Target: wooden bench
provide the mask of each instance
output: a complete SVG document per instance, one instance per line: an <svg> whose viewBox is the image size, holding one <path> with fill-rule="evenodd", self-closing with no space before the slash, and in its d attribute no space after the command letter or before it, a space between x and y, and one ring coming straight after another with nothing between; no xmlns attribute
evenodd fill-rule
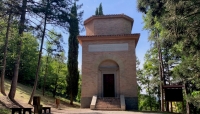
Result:
<svg viewBox="0 0 200 114"><path fill-rule="evenodd" d="M31 114L31 112L32 108L23 108L23 114L26 114L26 112L30 112L28 113Z"/></svg>
<svg viewBox="0 0 200 114"><path fill-rule="evenodd" d="M18 112L18 114L22 114L21 111L22 113L22 108L9 108L12 110L12 114L15 114L15 112Z"/></svg>
<svg viewBox="0 0 200 114"><path fill-rule="evenodd" d="M42 107L42 111L43 109L45 114L47 113L47 111L46 113L47 109L49 114L51 114L51 107Z"/></svg>
<svg viewBox="0 0 200 114"><path fill-rule="evenodd" d="M9 108L12 110L12 114L15 114L15 112L18 112L18 114L22 114L22 110L23 110L23 114L25 114L28 110L29 114L31 114L31 109L33 108Z"/></svg>

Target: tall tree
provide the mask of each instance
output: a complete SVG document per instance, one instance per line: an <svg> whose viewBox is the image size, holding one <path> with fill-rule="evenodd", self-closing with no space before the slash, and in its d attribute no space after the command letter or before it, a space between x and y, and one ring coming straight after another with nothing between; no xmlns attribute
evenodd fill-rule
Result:
<svg viewBox="0 0 200 114"><path fill-rule="evenodd" d="M104 15L103 12L102 3L100 3L99 7L96 8L95 15Z"/></svg>
<svg viewBox="0 0 200 114"><path fill-rule="evenodd" d="M1 12L0 10L0 15L1 19L6 20L7 20L7 25L5 39L4 52L3 52L4 54L2 62L3 67L2 65L1 79L1 83L0 88L1 86L0 90L2 94L6 95L4 85L4 81L6 66L6 58L7 54L8 42L9 33L10 31L11 21L14 14L15 12L15 16L17 15L18 7L17 8L18 4L18 3L14 1L10 0L6 0L8 1L1 1L0 8Z"/></svg>
<svg viewBox="0 0 200 114"><path fill-rule="evenodd" d="M151 31L151 36L150 34L149 40L154 42L157 46L158 50L159 69L160 81L160 97L161 101L160 105L161 111L164 111L164 107L163 88L162 88L165 83L163 79L164 79L163 70L164 72L163 65L162 56L160 42L161 44L161 39L159 31L155 21L159 19L160 19L163 14L163 4L162 0L154 0L150 1L142 0L138 0L138 10L146 14L145 17L146 24L145 27L147 29L150 31Z"/></svg>
<svg viewBox="0 0 200 114"><path fill-rule="evenodd" d="M18 78L19 67L20 63L21 50L22 46L22 40L23 34L25 27L25 21L26 17L25 19L26 14L27 4L27 0L22 0L21 12L19 13L21 14L19 24L19 29L18 27L19 32L18 32L20 40L19 39L18 46L18 53L15 64L14 72L13 76L10 90L9 94L9 98L12 100L14 100L16 90Z"/></svg>
<svg viewBox="0 0 200 114"><path fill-rule="evenodd" d="M59 41L61 40L62 36L54 31L55 30L51 30L48 34L48 38L49 38L46 43L47 48L46 50L47 54L46 58L46 62L44 74L43 91L43 95L44 97L46 83L47 73L48 75L48 71L49 57L50 59L51 55L55 55L60 56L60 52L63 52L63 49L62 49ZM54 48L57 47L57 49L53 49L54 46ZM58 51L57 53L53 53L57 51Z"/></svg>
<svg viewBox="0 0 200 114"><path fill-rule="evenodd" d="M185 96L187 113L199 113L199 98L200 98L198 94L200 90L199 82L200 83L199 77L200 75L198 71L200 68L199 60L200 56L199 47L199 30L200 30L198 26L200 22L200 8L198 7L200 3L199 1L193 0L184 1L180 0L172 1L174 0L153 0L149 1L145 0L138 0L138 7L139 11L145 13L146 20L150 20L149 23L144 23L150 25L146 28L151 31L151 36L156 36L158 35L157 39L150 40L156 43L159 50L158 51L162 56L159 55L159 60L163 59L162 60L163 66L159 69L163 69L161 73L163 77L164 84L184 84L184 94Z"/></svg>
<svg viewBox="0 0 200 114"><path fill-rule="evenodd" d="M102 4L101 2L98 9L99 9L99 15L103 15L103 11Z"/></svg>
<svg viewBox="0 0 200 114"><path fill-rule="evenodd" d="M3 64L3 68L1 72L1 93L4 95L6 95L4 85L5 70L6 68L6 58L7 54L8 42L10 27L11 21L12 16L11 18L11 11L8 16L7 26L6 35L5 43L4 50Z"/></svg>
<svg viewBox="0 0 200 114"><path fill-rule="evenodd" d="M46 46L47 44L47 51L46 49L47 53L46 60L45 70L43 84L43 92L42 90L43 93L43 97L45 94L45 92L46 80L48 72L49 56L49 55L52 51L52 47L50 43L51 42L47 42Z"/></svg>
<svg viewBox="0 0 200 114"><path fill-rule="evenodd" d="M32 7L33 12L40 18L41 18L43 23L43 27L42 27L38 25L38 28L42 29L40 33L39 31L39 37L41 37L40 54L39 52L38 63L35 78L34 86L28 103L31 104L35 91L37 86L38 78L41 62L42 52L44 39L46 35L46 33L47 27L46 29L47 24L55 25L57 26L61 26L63 28L67 28L68 18L69 14L68 7L70 7L71 3L71 0L56 0L58 1L50 0L43 0L38 4L36 1L35 6Z"/></svg>
<svg viewBox="0 0 200 114"><path fill-rule="evenodd" d="M34 94L37 86L39 72L41 63L41 59L42 55L43 46L45 35L47 22L48 14L50 12L48 12L50 8L50 2L51 1L47 0L46 7L44 10L45 10L44 15L45 13L44 17L44 21L43 19L44 23L44 26L42 32L42 37L41 41L39 54L37 68L36 73L34 86L32 92L28 103L31 104L33 97Z"/></svg>
<svg viewBox="0 0 200 114"><path fill-rule="evenodd" d="M95 15L99 15L98 7L97 9L96 7Z"/></svg>
<svg viewBox="0 0 200 114"><path fill-rule="evenodd" d="M78 44L77 35L79 35L79 22L77 16L77 7L75 2L71 9L71 12L69 24L69 32L68 47L69 47L68 54L68 63L67 61L68 74L66 78L67 82L67 92L70 97L70 104L73 105L73 101L76 97L78 92L78 83L79 79L78 64Z"/></svg>

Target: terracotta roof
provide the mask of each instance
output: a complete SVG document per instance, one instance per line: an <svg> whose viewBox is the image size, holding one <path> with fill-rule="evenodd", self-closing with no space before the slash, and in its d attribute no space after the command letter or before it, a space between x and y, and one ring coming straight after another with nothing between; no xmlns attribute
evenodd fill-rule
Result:
<svg viewBox="0 0 200 114"><path fill-rule="evenodd" d="M82 41L90 41L105 40L121 40L119 39L127 40L131 40L129 39L133 40L133 38L136 42L135 41L135 46L136 46L140 36L140 33L136 33L134 34L125 34L111 35L97 35L83 36L79 36L77 37L80 44L82 45Z"/></svg>
<svg viewBox="0 0 200 114"><path fill-rule="evenodd" d="M95 19L99 19L112 18L117 18L122 17L132 22L132 26L133 24L133 20L134 22L133 18L130 17L124 14L110 14L106 15L94 15L90 17L84 21L84 25L91 21L91 20Z"/></svg>

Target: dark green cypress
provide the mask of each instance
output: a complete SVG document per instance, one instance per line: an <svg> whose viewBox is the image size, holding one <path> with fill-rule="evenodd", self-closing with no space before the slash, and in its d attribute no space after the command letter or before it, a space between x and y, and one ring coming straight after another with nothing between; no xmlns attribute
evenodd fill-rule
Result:
<svg viewBox="0 0 200 114"><path fill-rule="evenodd" d="M95 15L99 15L98 7L97 9L96 7Z"/></svg>
<svg viewBox="0 0 200 114"><path fill-rule="evenodd" d="M101 2L98 9L99 9L99 13L98 11L99 15L103 15L103 11L102 4Z"/></svg>
<svg viewBox="0 0 200 114"><path fill-rule="evenodd" d="M67 64L68 70L68 74L66 78L67 82L67 94L69 95L70 99L70 104L73 105L73 101L75 97L76 98L78 91L78 82L79 78L78 65L78 44L77 35L79 35L79 30L77 14L77 9L76 4L75 2L73 7L72 5L71 12L69 23L70 27L69 28L69 34L68 44L69 48L68 53L68 60Z"/></svg>
<svg viewBox="0 0 200 114"><path fill-rule="evenodd" d="M102 3L100 3L99 7L96 8L95 15L104 15L103 12Z"/></svg>

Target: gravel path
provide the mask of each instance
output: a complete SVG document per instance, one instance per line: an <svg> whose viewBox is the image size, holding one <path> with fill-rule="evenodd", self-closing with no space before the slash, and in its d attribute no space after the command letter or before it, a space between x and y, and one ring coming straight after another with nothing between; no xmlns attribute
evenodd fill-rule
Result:
<svg viewBox="0 0 200 114"><path fill-rule="evenodd" d="M62 110L53 109L52 112L52 114L163 114L161 113L148 113L150 112L146 113L142 112L126 111L103 111L97 110L83 109L60 109Z"/></svg>

